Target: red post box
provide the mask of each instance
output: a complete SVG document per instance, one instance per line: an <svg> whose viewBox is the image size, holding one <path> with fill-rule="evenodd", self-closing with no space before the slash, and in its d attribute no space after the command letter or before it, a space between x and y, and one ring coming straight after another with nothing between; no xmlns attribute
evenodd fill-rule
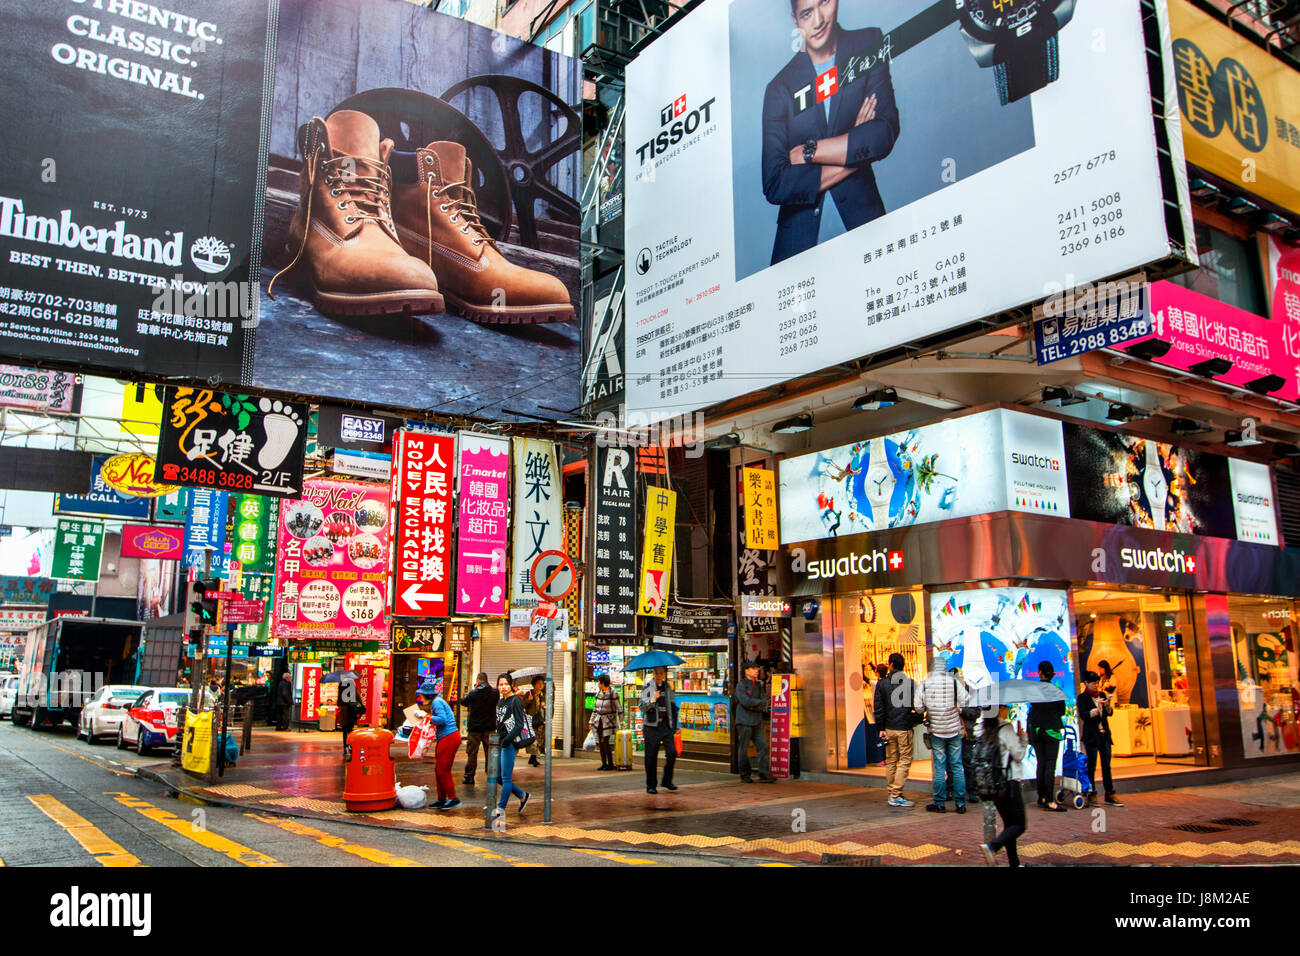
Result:
<svg viewBox="0 0 1300 956"><path fill-rule="evenodd" d="M358 728L349 734L345 755L345 781L343 795L347 811L376 811L392 809L396 803L395 767L389 751L390 744L394 737L390 731L383 729Z"/></svg>

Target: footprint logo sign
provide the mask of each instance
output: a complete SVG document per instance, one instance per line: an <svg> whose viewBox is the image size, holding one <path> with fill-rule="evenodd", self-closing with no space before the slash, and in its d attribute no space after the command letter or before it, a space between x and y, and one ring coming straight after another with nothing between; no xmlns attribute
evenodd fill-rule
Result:
<svg viewBox="0 0 1300 956"><path fill-rule="evenodd" d="M297 443L303 427L303 422L297 411L290 405L277 400L262 398L258 406L264 415L263 426L266 440L258 454L258 463L263 469L274 470L283 463Z"/></svg>

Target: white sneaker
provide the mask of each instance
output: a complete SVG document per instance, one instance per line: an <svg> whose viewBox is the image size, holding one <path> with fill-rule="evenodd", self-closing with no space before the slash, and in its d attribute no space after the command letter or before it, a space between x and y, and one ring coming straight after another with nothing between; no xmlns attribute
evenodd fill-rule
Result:
<svg viewBox="0 0 1300 956"><path fill-rule="evenodd" d="M981 844L980 846L985 858L986 864L991 867L996 867L997 865L994 852L988 844Z"/></svg>

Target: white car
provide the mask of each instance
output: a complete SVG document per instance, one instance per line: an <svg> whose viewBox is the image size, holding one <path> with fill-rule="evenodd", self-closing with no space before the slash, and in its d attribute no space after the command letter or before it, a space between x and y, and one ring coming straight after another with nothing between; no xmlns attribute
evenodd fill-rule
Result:
<svg viewBox="0 0 1300 956"><path fill-rule="evenodd" d="M100 687L85 704L80 712L76 733L77 738L85 738L88 744L94 744L98 737L115 737L126 711L143 694L151 688L144 686L114 684Z"/></svg>
<svg viewBox="0 0 1300 956"><path fill-rule="evenodd" d="M0 718L8 717L12 720L14 707L16 699L19 680L19 675L13 674L0 675Z"/></svg>
<svg viewBox="0 0 1300 956"><path fill-rule="evenodd" d="M177 712L187 706L191 695L190 689L183 687L149 689L130 704L118 728L117 747L121 750L133 745L138 754L143 755L155 747L172 746L175 742L178 725Z"/></svg>

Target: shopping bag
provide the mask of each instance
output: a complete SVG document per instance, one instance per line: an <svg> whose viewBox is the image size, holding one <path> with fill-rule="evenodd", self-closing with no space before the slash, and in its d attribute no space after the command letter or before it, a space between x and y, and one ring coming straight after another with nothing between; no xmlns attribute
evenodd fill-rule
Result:
<svg viewBox="0 0 1300 956"><path fill-rule="evenodd" d="M411 734L408 745L408 752L411 759L418 759L424 757L436 736L436 731L431 717L426 717Z"/></svg>
<svg viewBox="0 0 1300 956"><path fill-rule="evenodd" d="M593 726L589 731L584 741L583 746L584 751L592 751L596 750L598 745L597 734Z"/></svg>
<svg viewBox="0 0 1300 956"><path fill-rule="evenodd" d="M682 753L683 734L681 730L677 730L674 736L675 755L680 757Z"/></svg>
<svg viewBox="0 0 1300 956"><path fill-rule="evenodd" d="M428 787L409 785L407 786L399 786L397 790L397 802L403 809L412 810L422 809L428 805Z"/></svg>

